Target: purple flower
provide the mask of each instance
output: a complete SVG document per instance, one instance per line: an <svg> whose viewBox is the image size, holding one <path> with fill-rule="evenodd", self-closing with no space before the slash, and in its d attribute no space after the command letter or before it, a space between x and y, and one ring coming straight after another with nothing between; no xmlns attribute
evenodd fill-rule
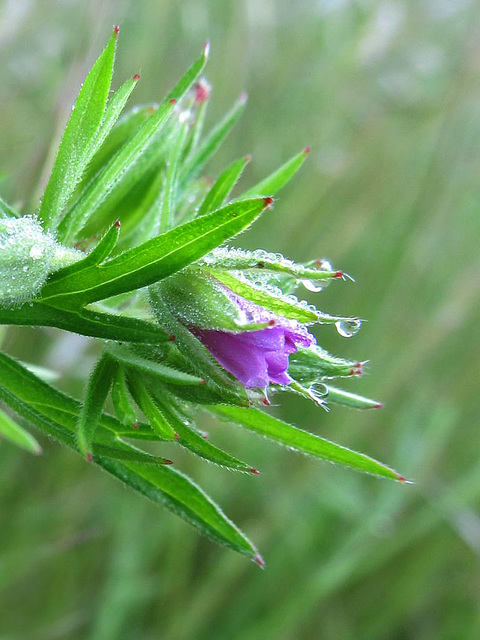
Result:
<svg viewBox="0 0 480 640"><path fill-rule="evenodd" d="M299 346L308 347L315 343L315 339L306 328L297 321L279 316L270 311L232 293L232 298L244 313L247 321L255 323L270 323L268 327L260 330L244 331L238 333L190 327L193 334L203 343L220 365L234 376L247 388L266 388L270 383L288 385L293 381L288 374L289 355L296 352Z"/></svg>

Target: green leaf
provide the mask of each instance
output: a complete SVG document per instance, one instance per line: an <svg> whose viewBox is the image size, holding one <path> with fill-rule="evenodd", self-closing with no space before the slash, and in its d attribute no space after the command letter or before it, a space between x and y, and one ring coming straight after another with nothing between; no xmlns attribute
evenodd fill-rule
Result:
<svg viewBox="0 0 480 640"><path fill-rule="evenodd" d="M172 407L173 403L171 398L166 394L162 392L158 392L151 387L156 401L161 408L162 413L176 434L176 441L182 446L199 456L215 464L228 468L254 474L259 473L249 465L234 457L215 446L207 440L193 428L190 426L189 421L180 418Z"/></svg>
<svg viewBox="0 0 480 640"><path fill-rule="evenodd" d="M340 389L327 385L328 394L325 399L329 403L335 403L358 409L363 409L382 408L383 405L377 401Z"/></svg>
<svg viewBox="0 0 480 640"><path fill-rule="evenodd" d="M235 105L227 114L221 122L208 134L204 140L187 160L183 165L181 173L179 177L179 184L183 186L195 177L203 168L230 132L240 117L244 110L246 102L246 96L242 95Z"/></svg>
<svg viewBox="0 0 480 640"><path fill-rule="evenodd" d="M215 406L208 409L214 413L259 434L305 454L374 475L394 479L405 483L405 479L396 472L383 464L364 454L358 453L310 433L306 432L254 408L243 409L245 408L226 406Z"/></svg>
<svg viewBox="0 0 480 640"><path fill-rule="evenodd" d="M225 515L207 494L191 480L179 472L167 466L116 460L109 457L99 457L94 460L100 466L138 492L144 495L154 503L163 505L187 521L212 540L247 556L263 567L263 562L256 549L248 539ZM16 411L50 436L75 449L76 443L73 424L67 428L46 417L44 411L51 409L51 391L57 404L67 409L79 405L74 400L58 392L36 378L29 372L4 354L0 354L0 398L6 402ZM34 408L28 404L26 397L44 401ZM15 390L22 394L17 397ZM111 422L115 419L108 417Z"/></svg>
<svg viewBox="0 0 480 640"><path fill-rule="evenodd" d="M162 381L178 385L199 385L204 383L203 379L165 365L150 359L144 358L132 352L125 346L111 344L106 347L108 353L113 359L122 364L141 372L149 374Z"/></svg>
<svg viewBox="0 0 480 640"><path fill-rule="evenodd" d="M169 336L162 327L147 321L127 316L118 315L85 309L60 309L37 301L33 301L15 309L8 309L0 307L0 324L31 326L50 326L74 332L83 335L113 340L143 343L156 343L168 340Z"/></svg>
<svg viewBox="0 0 480 640"><path fill-rule="evenodd" d="M274 254L263 250L247 251L236 248L221 247L204 258L202 262L209 265L213 265L215 269L232 271L257 271L262 274L269 272L277 274L287 274L298 280L306 280L322 284L322 281L344 277L343 272L339 271L328 270L321 267L314 267L296 263L280 254Z"/></svg>
<svg viewBox="0 0 480 640"><path fill-rule="evenodd" d="M93 442L98 423L108 394L112 383L115 365L110 357L104 353L95 366L89 380L84 401L77 425L77 434L79 450L87 458L91 457L93 453Z"/></svg>
<svg viewBox="0 0 480 640"><path fill-rule="evenodd" d="M155 137L166 123L175 105L167 102L161 105L140 128L112 158L95 179L89 185L76 203L61 222L58 231L59 239L65 244L71 243L76 237L79 231L102 204L109 194L136 163Z"/></svg>
<svg viewBox="0 0 480 640"><path fill-rule="evenodd" d="M111 394L113 404L116 416L123 425L132 427L136 422L136 415L131 405L126 382L125 372L123 366L117 366L114 373Z"/></svg>
<svg viewBox="0 0 480 640"><path fill-rule="evenodd" d="M91 155L93 156L101 147L117 121L125 106L139 79L138 74L125 82L121 86L113 95L109 100L106 107L104 117L97 135L92 143Z"/></svg>
<svg viewBox="0 0 480 640"><path fill-rule="evenodd" d="M163 233L174 226L178 181L178 176L182 151L185 143L188 130L188 125L182 122L176 131L170 146L170 152L168 157L164 183L162 205L159 214L159 231Z"/></svg>
<svg viewBox="0 0 480 640"><path fill-rule="evenodd" d="M202 216L222 206L242 174L246 166L250 160L250 156L237 160L227 167L219 176L208 192L198 210L197 216Z"/></svg>
<svg viewBox="0 0 480 640"><path fill-rule="evenodd" d="M267 290L259 288L245 279L240 280L228 272L212 269L211 274L237 294L249 300L270 310L278 315L305 323L318 321L318 313L306 304L303 304L293 296L287 298L278 290L278 295L270 294Z"/></svg>
<svg viewBox="0 0 480 640"><path fill-rule="evenodd" d="M122 183L141 158L147 151L151 144L165 125L174 108L176 101L180 100L202 70L207 59L208 51L206 48L200 57L177 84L157 110L141 125L110 160L88 186L77 202L65 217L59 228L59 238L63 243L68 244L75 238L79 230L98 209L103 203L112 191Z"/></svg>
<svg viewBox="0 0 480 640"><path fill-rule="evenodd" d="M42 450L40 446L33 436L15 422L6 414L0 410L0 440L2 437L31 453L38 455L42 453Z"/></svg>
<svg viewBox="0 0 480 640"><path fill-rule="evenodd" d="M166 419L163 413L152 399L148 391L140 377L129 371L127 378L128 387L131 394L137 405L147 418L153 431L156 433L159 439L169 441L174 439L175 433L173 429Z"/></svg>
<svg viewBox="0 0 480 640"><path fill-rule="evenodd" d="M229 238L247 228L262 212L269 203L262 199L252 199L228 205L210 214L186 223L121 254L99 266L92 266L77 274L73 273L65 277L52 278L42 289L40 298L58 306L85 304L129 291L133 291L154 283L174 273L204 255Z"/></svg>
<svg viewBox="0 0 480 640"><path fill-rule="evenodd" d="M103 459L100 465L128 485L144 495L154 503L162 504L197 528L202 533L214 541L249 557L263 567L263 562L256 549L253 545L203 490L190 479L178 471L167 466L155 466L129 462L122 463Z"/></svg>
<svg viewBox="0 0 480 640"><path fill-rule="evenodd" d="M0 219L5 218L9 218L13 217L16 218L20 217L20 213L19 215L4 199L0 197Z"/></svg>
<svg viewBox="0 0 480 640"><path fill-rule="evenodd" d="M43 222L46 229L56 230L61 219L62 213L84 172L87 165L93 154L95 148L93 142L101 126L103 120L112 77L116 43L118 29L115 29L107 46L97 60L88 74L76 100L70 119L66 127L58 152L51 176L42 199L39 215Z"/></svg>
<svg viewBox="0 0 480 640"><path fill-rule="evenodd" d="M303 164L309 152L309 148L307 147L285 163L277 170L269 176L252 187L242 194L241 198L251 197L255 195L273 195L289 182Z"/></svg>
<svg viewBox="0 0 480 640"><path fill-rule="evenodd" d="M180 80L170 92L165 99L165 101L175 100L178 102L185 94L202 72L208 59L209 51L209 43L207 42L204 46L201 56L195 61Z"/></svg>

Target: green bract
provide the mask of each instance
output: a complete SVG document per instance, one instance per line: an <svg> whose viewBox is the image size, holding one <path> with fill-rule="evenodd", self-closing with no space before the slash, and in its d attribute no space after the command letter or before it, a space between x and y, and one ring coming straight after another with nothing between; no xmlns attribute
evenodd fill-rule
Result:
<svg viewBox="0 0 480 640"><path fill-rule="evenodd" d="M214 540L263 564L254 546L194 482L171 466L172 461L142 450L141 441L172 442L221 467L254 475L257 470L206 440L195 424L199 407L213 419L228 420L297 451L369 473L402 481L402 477L385 465L274 418L264 411L265 389L250 388L222 367L190 328L256 339L260 332L283 328L286 338L296 332L297 343L289 348L288 384L271 383L269 393L284 390L303 395L321 405L331 402L358 408L376 407L380 404L330 385L332 379L361 374L363 364L336 358L313 344L306 326L315 323L335 324L343 336L353 335L360 325L359 319L327 315L293 293L301 285L305 291L318 291L344 274L322 260L299 265L277 254L229 248L224 244L248 227L262 214L269 216L275 192L282 188L303 164L309 149L300 152L255 186L231 196L249 158L235 160L210 183L202 178L202 171L245 109L245 97L241 97L218 125L204 135L202 129L209 94L202 76L208 53L208 46L161 103L122 113L139 77L135 75L112 94L110 90L118 28L83 83L62 140L37 214L21 216L0 199L0 324L51 326L104 340L103 350L93 370L81 402L63 394L31 369L0 353L0 398L9 413L0 413L0 433L28 451L40 452L37 442L15 422L15 416L45 434L75 450L156 503L162 503ZM269 322L252 320L239 303L269 318ZM104 410L106 399L111 398L115 417Z"/></svg>

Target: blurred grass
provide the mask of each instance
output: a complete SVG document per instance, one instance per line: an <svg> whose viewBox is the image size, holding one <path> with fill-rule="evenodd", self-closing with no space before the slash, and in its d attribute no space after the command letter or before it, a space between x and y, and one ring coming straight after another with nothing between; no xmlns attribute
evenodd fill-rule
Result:
<svg viewBox="0 0 480 640"><path fill-rule="evenodd" d="M265 572L202 539L172 515L140 500L66 451L44 441L45 455L35 459L4 443L0 448L0 640L95 639L233 640L364 639L476 640L480 635L480 520L479 401L478 386L480 295L480 183L480 7L475 1L419 0L273 0L205 3L200 0L116 2L11 0L0 4L0 46L4 63L0 70L0 166L2 195L17 201L35 197L48 174L44 167L52 137L59 136L80 82L116 22L122 27L115 82L140 70L142 77L134 100L141 102L161 97L209 38L213 44L208 76L214 87L210 116L212 124L244 89L251 95L248 112L211 167L212 174L231 159L251 152L255 156L244 183L252 183L308 143L313 147L308 163L266 218L240 240L244 246L262 247L302 259L324 256L356 278L356 284L333 283L318 299L322 309L368 318L358 336L346 342L326 326L316 332L322 345L347 357L372 360L367 377L351 383L351 389L385 401L384 411L360 413L338 408L328 414L282 397L282 415L293 422L387 461L417 483L403 488L305 459L234 429L205 425L215 439L263 470L259 478L236 476L177 454L176 464L201 483L259 545L268 562ZM52 331L8 332L4 344L10 352L63 370L62 386L78 394L93 353L84 340L63 334L52 351Z"/></svg>

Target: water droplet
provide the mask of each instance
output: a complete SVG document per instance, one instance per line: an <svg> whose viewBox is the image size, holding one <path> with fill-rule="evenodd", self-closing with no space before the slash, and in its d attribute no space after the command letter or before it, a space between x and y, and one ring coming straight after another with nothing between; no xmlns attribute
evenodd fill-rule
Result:
<svg viewBox="0 0 480 640"><path fill-rule="evenodd" d="M37 246L33 246L30 250L29 254L32 259L36 260L40 259L43 255L44 250L43 247Z"/></svg>
<svg viewBox="0 0 480 640"><path fill-rule="evenodd" d="M309 280L305 279L307 280L301 280L301 284L308 290L312 292L319 292L323 290L329 283L329 280L323 280L325 281L319 280L320 281Z"/></svg>
<svg viewBox="0 0 480 640"><path fill-rule="evenodd" d="M357 333L361 326L361 320L357 318L347 319L340 320L335 323L335 326L339 334L343 337L348 338L353 336Z"/></svg>

